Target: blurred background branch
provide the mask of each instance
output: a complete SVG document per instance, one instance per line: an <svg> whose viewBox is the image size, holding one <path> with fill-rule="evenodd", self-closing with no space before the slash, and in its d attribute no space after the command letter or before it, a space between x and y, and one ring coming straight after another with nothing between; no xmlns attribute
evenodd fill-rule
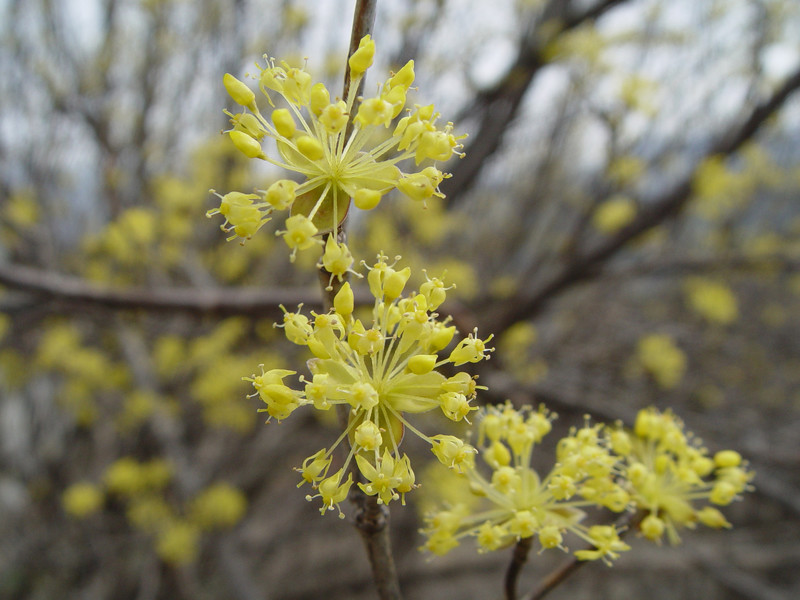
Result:
<svg viewBox="0 0 800 600"><path fill-rule="evenodd" d="M353 1L311 3L286 0L158 0L70 2L8 0L0 4L0 425L0 597L23 598L373 598L370 570L349 524L318 516L293 472L316 443L325 448L338 435L335 426L306 414L264 426L246 380L262 365L305 373L306 355L272 326L302 302L305 314L322 309L313 256L300 254L292 266L272 221L243 245L229 242L205 212L219 203L210 192L265 190L279 175L252 167L218 132L228 127L223 73L246 79L265 52L306 68L333 90L340 87L351 37L340 16L352 14ZM454 175L441 184L448 199L421 205L387 196L373 212L351 209L346 226L354 255L368 260L380 251L403 254L402 264L456 284L443 308L464 335L478 325L482 339L495 333L493 359L479 366L480 402L545 403L559 413L554 438L584 418L629 423L643 405L671 406L712 450L734 445L753 463L756 493L731 507L732 532L689 531L680 549L652 548L632 534L626 540L636 549L610 569L590 564L555 590L571 597L794 597L798 595L800 368L800 187L799 4L784 0L556 1L407 0L380 4L374 14L378 51L365 90L414 58L417 80L408 105L432 103L465 139L466 157L440 166ZM478 556L468 545L431 562L418 552L421 514L436 483L421 466L406 507L391 510L392 550L407 597L496 597L511 553ZM519 590L533 590L564 558L535 547L518 580ZM365 281L352 280L357 305L370 299ZM431 453L407 440L408 452L422 466ZM406 289L419 289L426 278L420 274Z"/></svg>

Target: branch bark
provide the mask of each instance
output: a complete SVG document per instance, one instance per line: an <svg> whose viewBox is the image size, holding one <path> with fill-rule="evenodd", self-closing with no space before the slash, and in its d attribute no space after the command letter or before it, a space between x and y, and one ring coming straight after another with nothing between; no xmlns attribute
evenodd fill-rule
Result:
<svg viewBox="0 0 800 600"><path fill-rule="evenodd" d="M529 27L530 32L520 44L516 59L498 84L477 94L473 102L462 111L462 115L479 115L479 125L467 148L466 156L453 165L451 178L444 180L440 187L451 204L459 201L465 191L471 187L488 159L500 147L502 139L518 112L525 94L541 68L547 64L544 55L544 49L556 36L596 19L615 6L627 0L604 0L581 12L569 12L571 2L563 0L551 0L542 12ZM561 26L553 32L553 24Z"/></svg>
<svg viewBox="0 0 800 600"><path fill-rule="evenodd" d="M0 263L0 283L12 289L30 293L44 299L57 301L75 308L90 306L121 310L145 310L159 312L180 312L221 316L240 315L277 317L281 315L279 304L292 306L302 303L313 308L320 308L322 303L317 292L312 289L206 288L156 288L152 289L140 288L118 289L96 285L80 278L19 265Z"/></svg>
<svg viewBox="0 0 800 600"><path fill-rule="evenodd" d="M524 597L524 600L541 600L581 567L592 561L582 561L573 556L568 561L545 577L541 584L529 594ZM622 530L619 535L621 539L629 531L637 527L644 515L641 511L634 513L627 513L620 517L614 525L618 530ZM592 549L592 546L587 546L587 549Z"/></svg>
<svg viewBox="0 0 800 600"><path fill-rule="evenodd" d="M641 234L659 225L680 213L692 195L694 168L685 177L654 201L643 202L644 208L635 220L612 237L585 254L577 256L548 281L533 291L523 290L504 304L503 310L494 313L487 324L489 330L498 335L516 322L536 316L549 302L575 284L597 276L608 260L614 256ZM751 139L765 122L782 107L785 102L800 86L800 68L766 101L755 107L743 123L710 147L703 158L715 155L727 156L738 150L743 144Z"/></svg>
<svg viewBox="0 0 800 600"><path fill-rule="evenodd" d="M524 565L527 561L530 550L532 546L533 537L529 537L518 540L514 547L512 558L507 570L505 580L505 596L506 600L517 600L517 586L519 575Z"/></svg>
<svg viewBox="0 0 800 600"><path fill-rule="evenodd" d="M365 546L378 595L381 600L402 600L399 583L391 547L389 523L389 513L386 507L378 504L376 496L367 496L358 486L353 486L349 495L349 499L355 509L354 522ZM348 58L357 50L361 39L373 31L377 4L377 0L356 0ZM320 269L320 282L327 307L333 306L333 298L342 284L327 288L330 276L325 270ZM349 62L346 66L343 95L347 99L351 83ZM343 242L345 238L344 222L337 231L328 235L337 235ZM355 482L359 481L359 474L353 460L351 467ZM341 410L338 417L346 426L347 415Z"/></svg>

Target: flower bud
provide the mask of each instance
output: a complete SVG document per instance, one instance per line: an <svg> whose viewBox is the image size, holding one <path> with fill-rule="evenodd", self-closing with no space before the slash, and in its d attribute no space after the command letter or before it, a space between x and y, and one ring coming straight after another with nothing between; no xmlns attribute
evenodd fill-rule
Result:
<svg viewBox="0 0 800 600"><path fill-rule="evenodd" d="M296 144L300 153L311 161L316 161L322 159L324 156L324 150L321 143L315 138L305 135L297 139Z"/></svg>
<svg viewBox="0 0 800 600"><path fill-rule="evenodd" d="M433 354L428 355L417 355L412 357L408 362L409 371L417 375L422 375L431 371L434 367L437 361L437 355Z"/></svg>
<svg viewBox="0 0 800 600"><path fill-rule="evenodd" d="M392 300L398 297L402 294L404 287L410 276L410 267L406 267L399 271L392 270L387 275L384 281L384 295L387 300Z"/></svg>
<svg viewBox="0 0 800 600"><path fill-rule="evenodd" d="M324 84L320 82L313 85L311 89L310 98L310 109L313 114L319 117L324 108L330 104L330 94Z"/></svg>
<svg viewBox="0 0 800 600"><path fill-rule="evenodd" d="M259 158L263 156L263 152L260 144L255 139L243 132L234 130L229 132L230 137L237 149L250 158Z"/></svg>
<svg viewBox="0 0 800 600"><path fill-rule="evenodd" d="M370 35L366 35L360 40L359 47L350 57L348 61L352 77L359 77L372 65L375 52L375 44Z"/></svg>
<svg viewBox="0 0 800 600"><path fill-rule="evenodd" d="M253 105L255 98L254 92L245 84L227 72L223 78L224 85L231 98L237 103L245 107L249 107Z"/></svg>
<svg viewBox="0 0 800 600"><path fill-rule="evenodd" d="M343 317L347 317L352 314L354 307L354 295L349 282L345 282L335 296L333 302L335 311Z"/></svg>
<svg viewBox="0 0 800 600"><path fill-rule="evenodd" d="M354 203L357 208L364 210L370 210L376 207L380 201L382 196L380 192L364 188L356 190L353 199Z"/></svg>
<svg viewBox="0 0 800 600"><path fill-rule="evenodd" d="M401 87L407 90L413 82L415 77L414 68L414 60L409 60L399 71L390 78L388 84L390 88Z"/></svg>
<svg viewBox="0 0 800 600"><path fill-rule="evenodd" d="M296 129L294 120L288 109L283 108L274 110L271 117L276 130L282 136L288 138L292 137Z"/></svg>
<svg viewBox="0 0 800 600"><path fill-rule="evenodd" d="M718 468L735 467L739 466L742 461L741 455L737 452L732 450L724 450L716 453L714 457L714 463Z"/></svg>
<svg viewBox="0 0 800 600"><path fill-rule="evenodd" d="M657 540L661 538L665 529L665 524L662 519L653 514L651 514L644 518L640 526L641 531L645 537L651 540Z"/></svg>

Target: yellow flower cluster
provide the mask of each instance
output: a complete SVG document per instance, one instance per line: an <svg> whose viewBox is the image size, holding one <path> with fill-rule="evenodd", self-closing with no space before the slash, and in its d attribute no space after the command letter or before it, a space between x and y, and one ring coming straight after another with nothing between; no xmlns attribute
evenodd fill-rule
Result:
<svg viewBox="0 0 800 600"><path fill-rule="evenodd" d="M178 565L190 563L196 558L202 532L232 528L242 519L247 507L247 499L241 491L226 483L216 483L202 491L187 504L184 510L176 510L167 501L165 491L172 479L173 471L169 463L161 459L141 462L129 456L120 458L107 468L101 485L85 482L76 483L68 487L62 495L62 503L65 511L72 517L83 519L99 511L104 503L106 494L115 496L125 503L127 519L132 526L152 536L157 554L167 564Z"/></svg>
<svg viewBox="0 0 800 600"><path fill-rule="evenodd" d="M63 378L63 383L58 397L61 404L74 415L77 423L83 426L90 426L98 416L97 397L126 387L129 380L129 373L126 367L114 362L107 353L85 343L83 334L74 324L57 322L49 326L42 336L37 350L36 361L38 366L57 374Z"/></svg>
<svg viewBox="0 0 800 600"><path fill-rule="evenodd" d="M485 498L486 510L468 510L464 504L428 515L423 532L428 538L424 548L436 554L443 554L456 547L464 537L475 537L481 552L501 549L520 539L536 536L542 548L564 548L563 535L569 531L593 545L595 550L578 550L575 554L581 560L601 559L608 562L629 547L619 539L617 530L611 526L586 526L582 524L587 506L605 507L617 512L625 510L630 504L630 495L618 482L617 457L612 454L601 425L588 425L572 431L558 443L556 465L542 478L531 466L532 449L551 429L552 414L542 407L534 411L529 405L517 411L508 401L505 405L487 407L481 416L479 445L482 458L491 471L487 478L473 463L464 471L474 493Z"/></svg>
<svg viewBox="0 0 800 600"><path fill-rule="evenodd" d="M730 450L719 451L712 457L689 432L685 432L683 422L670 412L661 412L653 407L639 411L632 433L619 429L610 434L612 449L623 458L625 478L635 506L647 513L640 526L643 534L648 539L659 541L665 533L672 544L680 542L677 530L682 527L694 528L697 522L713 528L732 527L719 510L708 504L698 508L697 503L704 500L719 506L728 505L747 489L753 474L737 452Z"/></svg>
<svg viewBox="0 0 800 600"><path fill-rule="evenodd" d="M320 512L332 509L344 499L352 483L351 475L344 476L352 459L367 483L358 484L366 494L376 496L384 505L415 487L415 478L408 457L400 452L399 445L406 428L428 442L440 462L456 470L462 470L471 464L475 449L454 436L444 435L427 436L410 424L403 413L419 413L439 409L452 421L466 420L470 412L477 409L470 404L479 386L467 372L457 370L449 378L436 370L447 365L453 368L483 360L492 349L474 333L459 341L451 352L438 356L451 342L457 330L435 312L445 299L447 288L439 278L428 278L417 293L402 296L411 272L409 267L398 269L386 262L387 257L380 255L366 277L374 300L371 325L354 316L354 298L349 283L345 283L334 299L334 308L328 313L312 314L312 319L300 313L285 311L283 327L287 338L294 343L308 348L316 357L308 362L312 378L300 377L304 390L296 390L282 382L295 371L274 369L246 378L266 405L262 411L279 420L286 418L298 407L308 404L323 412L338 404L349 409L348 427L330 449L324 449L307 458L299 470L303 480L318 489L323 505ZM347 436L352 446L345 465L331 474L332 452Z"/></svg>
<svg viewBox="0 0 800 600"><path fill-rule="evenodd" d="M421 201L442 196L437 187L447 175L432 164L419 168L424 161L435 163L446 161L462 147L448 122L442 129L435 124L439 117L433 105L417 106L398 119L405 109L407 93L414 80L413 60L385 80L374 97L362 98L355 95L360 82L373 60L375 46L369 35L365 36L349 61L351 84L347 99L333 99L323 82L313 83L311 75L302 67L294 68L283 62L278 65L269 57L258 78L259 88L273 109L267 117L258 108L254 92L245 84L228 73L224 78L224 84L232 99L247 110L231 117L232 128L228 133L235 146L248 157L262 160L295 173L300 181L283 179L256 193L231 192L220 197L220 207L209 211L207 215L220 214L226 219L222 229L233 233L232 237L249 238L268 221L274 211L291 210L282 237L293 253L318 245L317 233L334 230L345 216L352 198L357 207L367 210L374 208L385 194L395 188L414 200ZM275 141L279 158L269 156L261 145L266 137ZM418 170L401 171L397 164L412 158ZM285 107L276 108L271 95L279 95L285 102Z"/></svg>
<svg viewBox="0 0 800 600"><path fill-rule="evenodd" d="M637 356L641 365L655 380L662 389L672 389L680 383L686 368L686 357L682 350L677 346L669 335L663 334L650 334L640 339L637 348Z"/></svg>
<svg viewBox="0 0 800 600"><path fill-rule="evenodd" d="M467 537L475 537L480 552L497 550L525 538L536 536L542 548L564 548L563 534L571 532L595 547L574 552L578 560L601 560L608 563L628 548L613 525L582 525L586 507L604 508L616 512L640 510L642 535L659 542L665 532L672 543L679 543L678 528L701 524L716 528L731 527L720 511L712 505L697 506L702 500L723 507L747 491L753 475L738 453L728 449L711 456L684 428L683 423L671 413L649 408L639 411L633 431L587 424L557 442L555 466L542 478L531 466L531 450L550 430L553 417L543 406L534 411L529 405L517 411L508 401L505 405L490 406L481 412L478 447L491 475L486 476L471 462L464 470L471 497L453 502L446 509L429 512L423 532L428 538L424 549L437 554L445 554ZM470 501L475 495L483 499L482 506Z"/></svg>
<svg viewBox="0 0 800 600"><path fill-rule="evenodd" d="M736 297L728 286L718 282L698 277L692 277L687 280L684 287L689 307L695 312L710 322L725 325L732 323L738 318L738 307Z"/></svg>
<svg viewBox="0 0 800 600"><path fill-rule="evenodd" d="M597 230L605 234L612 234L626 226L635 218L637 210L635 204L630 198L619 195L615 195L601 203L592 215L592 223Z"/></svg>
<svg viewBox="0 0 800 600"><path fill-rule="evenodd" d="M78 519L82 519L97 512L102 508L104 501L104 493L100 487L89 482L81 482L69 486L62 495L62 503L66 513Z"/></svg>
<svg viewBox="0 0 800 600"><path fill-rule="evenodd" d="M176 335L166 335L158 338L153 347L154 364L164 386L169 388L176 379L186 382L190 401L199 409L204 422L214 428L224 428L243 433L252 429L254 425L251 404L243 397L247 387L241 380L241 374L248 371L254 360L254 354L242 352L241 339L248 333L248 322L241 318L234 317L219 321L213 328L203 335L196 335L190 341ZM170 407L168 399L161 398L162 409Z"/></svg>

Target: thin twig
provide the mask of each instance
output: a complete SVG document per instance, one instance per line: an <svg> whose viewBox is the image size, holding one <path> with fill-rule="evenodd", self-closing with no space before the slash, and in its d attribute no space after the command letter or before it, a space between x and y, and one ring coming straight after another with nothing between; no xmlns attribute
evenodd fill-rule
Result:
<svg viewBox="0 0 800 600"><path fill-rule="evenodd" d="M578 559L573 555L570 560L546 576L540 585L532 592L528 595L524 597L524 600L539 600L543 598L582 566L591 561L583 561ZM618 537L623 538L629 530L636 528L643 517L645 513L639 512L627 513L618 519L615 525L618 531L621 530ZM592 546L588 546L587 549L592 549Z"/></svg>
<svg viewBox="0 0 800 600"><path fill-rule="evenodd" d="M514 547L512 558L507 570L505 580L505 596L506 600L516 600L517 596L517 586L519 575L524 565L527 561L533 540L533 536L525 538L521 538Z"/></svg>
<svg viewBox="0 0 800 600"><path fill-rule="evenodd" d="M572 11L573 3L562 0L550 0L532 22L527 24L528 34L519 44L517 56L495 86L479 92L471 103L463 109L456 120L468 117L479 121L470 140L466 157L453 165L451 178L445 180L440 187L451 205L461 201L493 154L500 148L504 136L517 116L527 92L548 62L544 50L554 38L576 28L585 23L593 21L626 0L602 0L590 8L582 11ZM553 31L553 23L560 23L560 29Z"/></svg>
<svg viewBox="0 0 800 600"><path fill-rule="evenodd" d="M282 315L278 305L295 306L300 303L312 308L319 308L322 304L316 291L311 288L295 289L273 288L191 288L187 287L145 288L137 287L118 289L89 282L81 278L15 264L0 263L0 285L64 304L67 308L91 305L117 310L145 310L155 312L178 312L224 316L231 315L250 315L262 317ZM356 304L365 304L368 300L368 294L356 292ZM20 311L28 305L18 303Z"/></svg>
<svg viewBox="0 0 800 600"><path fill-rule="evenodd" d="M536 316L550 302L575 284L597 277L613 257L639 236L679 214L693 195L693 169L670 188L648 203L636 219L613 236L567 264L550 279L535 289L522 289L504 305L502 309L494 313L486 324L487 329L498 335L515 323ZM738 126L731 126L727 133L709 147L702 159L716 155L729 156L738 150L757 133L800 87L800 67L773 93L769 99L753 108L749 116Z"/></svg>
<svg viewBox="0 0 800 600"><path fill-rule="evenodd" d="M392 553L388 526L389 514L385 506L378 504L377 496L368 496L358 487L354 485L348 497L355 508L354 522L365 545L378 595L381 600L400 600L401 596L397 574ZM357 0L355 8L348 58L357 50L361 39L373 30L377 0ZM327 308L333 305L333 298L342 284L329 286L330 274L321 268L320 279ZM351 84L349 63L345 71L343 98L348 98ZM346 238L343 222L330 235L336 235L342 242ZM358 482L357 469L351 461L351 471ZM340 419L346 423L346 414L339 413Z"/></svg>

